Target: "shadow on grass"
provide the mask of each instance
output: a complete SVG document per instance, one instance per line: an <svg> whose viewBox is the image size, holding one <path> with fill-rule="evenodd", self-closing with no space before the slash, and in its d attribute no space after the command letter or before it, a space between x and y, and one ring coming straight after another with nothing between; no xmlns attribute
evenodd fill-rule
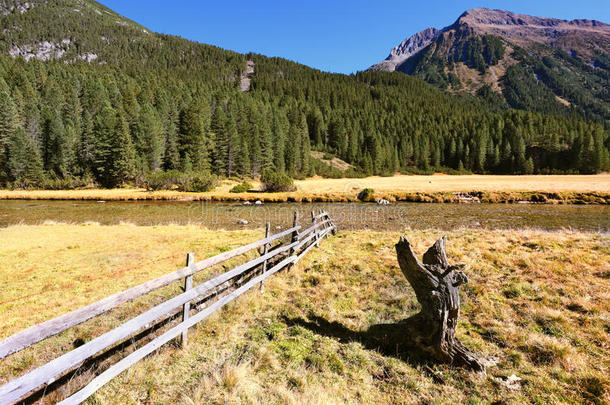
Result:
<svg viewBox="0 0 610 405"><path fill-rule="evenodd" d="M426 353L408 343L409 339L404 339L408 329L419 323L419 317L416 315L393 324L375 324L365 331L354 331L336 321L331 322L319 316L311 315L308 320L301 318L289 318L285 317L281 320L288 326L300 326L317 334L335 339L342 343L359 342L368 350L374 350L386 356L390 356L406 362L414 366L423 366L435 363Z"/></svg>

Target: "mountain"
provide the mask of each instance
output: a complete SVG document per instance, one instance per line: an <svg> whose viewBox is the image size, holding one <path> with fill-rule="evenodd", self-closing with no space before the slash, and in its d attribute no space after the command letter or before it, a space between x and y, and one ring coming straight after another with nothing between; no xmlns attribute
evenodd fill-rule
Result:
<svg viewBox="0 0 610 405"><path fill-rule="evenodd" d="M197 43L173 36L157 34L94 1L88 0L0 0L0 53L9 55L14 58L21 57L26 60L59 61L70 63L81 61L96 65L110 64L125 69L138 69L143 66L159 69L172 69L174 73L190 75L194 73L201 74L206 71L206 78L214 78L233 81L245 62L245 56L211 46Z"/></svg>
<svg viewBox="0 0 610 405"><path fill-rule="evenodd" d="M371 67L370 70L377 71L384 71L391 72L412 56L416 54L421 50L429 45L442 32L435 28L428 28L406 39L400 44L391 50L390 55L383 61Z"/></svg>
<svg viewBox="0 0 610 405"><path fill-rule="evenodd" d="M514 108L551 113L567 113L572 110L585 117L610 122L610 95L607 84L610 79L610 25L594 20L574 20L570 21L517 14L508 11L480 8L467 11L459 17L455 23L439 30L430 28L412 36L393 49L387 59L369 68L378 71L398 71L420 77L430 83L454 93L464 92L478 95L498 105L507 104Z"/></svg>
<svg viewBox="0 0 610 405"><path fill-rule="evenodd" d="M62 188L94 184L106 187L149 184L159 170L177 186L195 177L258 177L265 169L299 177L318 175L329 177L441 172L514 173L594 173L610 168L609 142L610 133L604 124L573 115L509 110L468 94L449 94L420 79L403 74L371 71L348 75L326 73L280 58L270 58L253 53L245 55L169 35L157 34L91 0L0 0L0 186ZM431 30L403 44L394 56L413 54L409 61L444 35ZM336 157L347 163L345 172L329 164ZM210 182L198 179L199 186Z"/></svg>

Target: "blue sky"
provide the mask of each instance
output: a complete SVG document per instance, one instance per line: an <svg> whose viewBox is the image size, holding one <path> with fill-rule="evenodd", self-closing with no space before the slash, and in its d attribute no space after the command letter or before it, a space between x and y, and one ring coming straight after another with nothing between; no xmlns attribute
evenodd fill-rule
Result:
<svg viewBox="0 0 610 405"><path fill-rule="evenodd" d="M220 0L100 0L104 5L154 31L181 36L196 41L244 53L251 51L269 56L281 56L325 71L349 73L365 69L386 57L391 49L405 38L428 27L442 28L454 22L464 10L479 7L499 8L525 14L566 19L584 18L595 19L610 23L610 0L604 0L496 0L462 1L438 0L434 1L344 0L310 0L306 1L276 0Z"/></svg>

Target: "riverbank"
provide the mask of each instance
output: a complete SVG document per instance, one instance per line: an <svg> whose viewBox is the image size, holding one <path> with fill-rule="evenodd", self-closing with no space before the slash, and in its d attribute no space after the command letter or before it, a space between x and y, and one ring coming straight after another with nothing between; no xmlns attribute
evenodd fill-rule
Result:
<svg viewBox="0 0 610 405"><path fill-rule="evenodd" d="M418 311L417 300L397 265L394 246L401 232L345 231L325 240L296 267L267 281L264 295L254 291L191 331L187 351L168 345L117 378L95 395L95 403L310 403L314 404L353 403L455 402L560 403L607 402L610 398L605 366L609 362L607 328L610 240L607 234L518 230L495 231L465 229L448 232L447 246L450 263L464 263L471 281L462 289L463 305L457 336L468 346L491 361L485 376L445 365L421 363L407 355L381 351L367 343L363 333L373 324L397 322ZM1 337L182 266L186 252L194 251L199 260L261 237L263 231L211 231L195 226L146 226L53 225L0 228L0 329ZM140 300L23 352L0 363L0 384L70 348L76 339L89 340L153 304ZM437 230L406 231L419 256L443 233ZM167 288L152 297L153 303L180 290ZM71 383L80 384L92 372L84 370Z"/></svg>
<svg viewBox="0 0 610 405"><path fill-rule="evenodd" d="M297 188L296 192L276 193L253 192L236 194L228 192L236 182L226 181L212 192L202 193L191 193L175 191L159 191L149 192L143 189L131 189L127 188L107 190L101 189L59 190L0 190L0 199L11 200L78 200L131 201L145 200L158 201L238 201L287 202L358 202L358 194L362 189L371 188L375 190L375 199L384 198L391 202L480 203L543 203L566 204L610 204L610 174L594 175L504 176L489 175L453 176L440 175L428 176L415 176L371 177L359 179L330 179L314 178L294 182ZM259 183L253 182L254 189L259 187Z"/></svg>

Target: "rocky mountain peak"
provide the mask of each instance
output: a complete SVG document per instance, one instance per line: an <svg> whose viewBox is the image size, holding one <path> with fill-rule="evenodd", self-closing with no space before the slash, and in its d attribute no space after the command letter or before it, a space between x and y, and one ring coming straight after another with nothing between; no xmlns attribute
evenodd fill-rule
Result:
<svg viewBox="0 0 610 405"><path fill-rule="evenodd" d="M389 56L382 62L370 68L371 70L394 71L396 67L416 53L430 44L435 39L436 39L441 31L435 28L428 28L404 40L397 46L392 49Z"/></svg>
<svg viewBox="0 0 610 405"><path fill-rule="evenodd" d="M591 34L606 36L610 39L610 25L596 20L578 19L569 21L555 18L539 17L513 13L509 11L484 8L477 8L465 12L459 17L454 26L467 26L480 34L489 34L499 36L519 42L530 41L548 44L552 44L558 37L578 33L582 35Z"/></svg>
<svg viewBox="0 0 610 405"><path fill-rule="evenodd" d="M474 26L508 26L545 28L552 27L559 27L563 28L570 27L597 27L599 28L608 27L608 24L595 20L579 19L569 21L560 19L531 16L522 14L518 14L504 10L484 8L477 8L465 11L458 19L456 23Z"/></svg>
<svg viewBox="0 0 610 405"><path fill-rule="evenodd" d="M498 36L519 46L526 48L533 43L542 44L563 50L571 54L576 47L580 54L590 58L595 52L609 53L610 45L610 25L596 20L578 19L569 21L555 18L548 18L525 15L503 10L484 8L478 8L465 11L452 25L441 29L429 28L409 37L392 49L389 56L383 61L371 67L370 69L388 71L400 70L400 66L413 56L436 41L438 37L445 33L456 32L465 32L470 34Z"/></svg>
<svg viewBox="0 0 610 405"><path fill-rule="evenodd" d="M453 24L441 29L429 28L406 39L393 49L385 60L372 66L370 70L397 71L420 77L434 85L452 92L479 95L489 102L520 109L525 108L536 110L543 104L549 110L559 110L564 107L593 111L599 118L608 119L607 87L610 62L610 25L600 21L587 19L566 20L525 15L504 10L477 8L463 12Z"/></svg>

